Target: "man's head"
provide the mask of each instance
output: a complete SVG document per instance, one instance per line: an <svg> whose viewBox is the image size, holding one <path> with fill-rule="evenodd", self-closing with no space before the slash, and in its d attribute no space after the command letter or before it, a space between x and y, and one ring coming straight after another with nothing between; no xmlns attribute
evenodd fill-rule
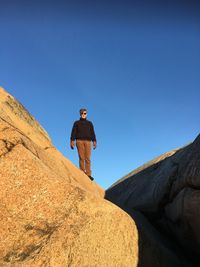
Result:
<svg viewBox="0 0 200 267"><path fill-rule="evenodd" d="M81 108L80 110L80 114L81 118L86 118L87 116L87 109L85 108Z"/></svg>

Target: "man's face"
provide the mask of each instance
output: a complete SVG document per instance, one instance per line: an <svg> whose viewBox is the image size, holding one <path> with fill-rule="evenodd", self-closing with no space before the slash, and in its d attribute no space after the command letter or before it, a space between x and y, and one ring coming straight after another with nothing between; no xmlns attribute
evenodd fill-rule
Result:
<svg viewBox="0 0 200 267"><path fill-rule="evenodd" d="M87 116L87 111L83 111L82 113L81 111L81 118L85 119Z"/></svg>

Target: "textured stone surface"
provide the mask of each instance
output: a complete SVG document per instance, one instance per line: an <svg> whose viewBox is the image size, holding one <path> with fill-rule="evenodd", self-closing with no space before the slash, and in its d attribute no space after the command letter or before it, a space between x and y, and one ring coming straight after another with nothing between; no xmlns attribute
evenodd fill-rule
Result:
<svg viewBox="0 0 200 267"><path fill-rule="evenodd" d="M151 224L148 220L142 213L134 211L130 211L130 213L136 223L139 234L139 239L138 243L139 247L138 266L136 267L146 267L150 266L157 267L193 267L194 265L190 260L186 258L182 250L177 246L176 242L172 241L169 237L163 236L163 234Z"/></svg>
<svg viewBox="0 0 200 267"><path fill-rule="evenodd" d="M0 208L0 266L53 266L81 266L85 267L102 266L117 266L128 267L137 266L138 258L138 234L136 226L131 217L117 206L103 199L105 191L93 182L58 151L52 144L48 135L29 113L11 96L4 90L0 88ZM9 105L7 105L7 99L9 99Z"/></svg>
<svg viewBox="0 0 200 267"><path fill-rule="evenodd" d="M105 197L118 205L130 210L136 210L142 212L151 223L161 231L170 236L183 249L183 253L189 257L192 257L199 254L200 248L200 210L199 206L200 200L200 134L194 142L180 149L167 153L156 159L145 165L138 170L131 173L108 189Z"/></svg>
<svg viewBox="0 0 200 267"><path fill-rule="evenodd" d="M23 106L22 104L17 101L14 97L9 94L1 87L0 88L0 116L3 121L3 119L8 123L10 123L20 131L22 132L27 136L31 138L36 144L38 144L43 147L47 147L51 145L51 141L50 138L47 133L43 128L34 118Z"/></svg>

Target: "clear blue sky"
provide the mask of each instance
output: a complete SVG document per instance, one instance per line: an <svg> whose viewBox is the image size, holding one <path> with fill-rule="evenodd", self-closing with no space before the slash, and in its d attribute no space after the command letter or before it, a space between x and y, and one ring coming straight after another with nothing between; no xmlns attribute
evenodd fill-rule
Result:
<svg viewBox="0 0 200 267"><path fill-rule="evenodd" d="M95 127L98 144L97 149L92 153L93 173L94 178L102 187L106 188L121 177L147 161L167 151L184 145L192 141L199 134L200 113L200 9L197 1L125 1L94 1L35 1L0 1L0 31L1 35L0 48L0 84L19 100L35 117L48 132L55 146L68 158L78 166L77 150L72 151L69 147L69 139L73 122L79 118L79 108L88 107L88 119L92 121Z"/></svg>

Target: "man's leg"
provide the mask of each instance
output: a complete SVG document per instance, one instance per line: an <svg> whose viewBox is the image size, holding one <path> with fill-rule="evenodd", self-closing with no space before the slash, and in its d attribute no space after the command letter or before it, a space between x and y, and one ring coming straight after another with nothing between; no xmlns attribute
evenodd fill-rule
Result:
<svg viewBox="0 0 200 267"><path fill-rule="evenodd" d="M85 172L85 163L84 165L85 157L85 150L84 141L82 140L76 140L76 144L78 152L79 158L79 166L82 171Z"/></svg>
<svg viewBox="0 0 200 267"><path fill-rule="evenodd" d="M91 176L91 162L90 158L91 154L91 141L84 141L85 147L85 164L86 174L89 176Z"/></svg>

